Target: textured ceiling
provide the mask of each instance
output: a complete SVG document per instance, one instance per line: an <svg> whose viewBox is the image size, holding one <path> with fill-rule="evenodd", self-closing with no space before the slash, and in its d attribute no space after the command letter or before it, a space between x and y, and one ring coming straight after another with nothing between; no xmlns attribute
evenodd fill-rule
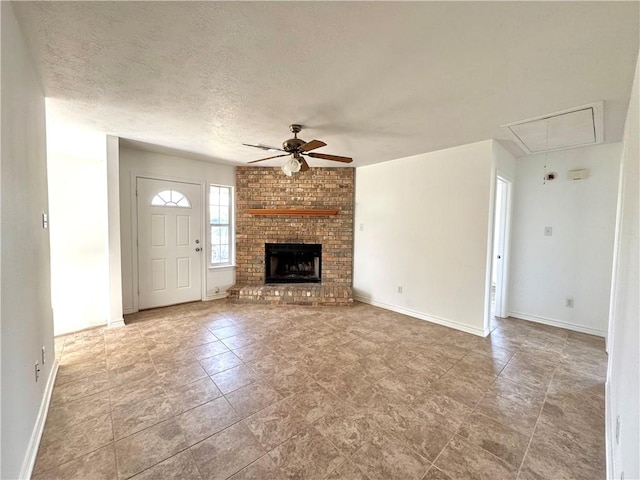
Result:
<svg viewBox="0 0 640 480"><path fill-rule="evenodd" d="M197 157L241 164L265 156L260 150L243 147L241 143L279 144L291 136L287 125L296 122L305 126L300 138L324 140L328 145L317 152L352 156L360 166L491 138L508 140L503 124L596 101L605 100L605 141L620 141L638 48L639 2L325 2L15 2L14 7L31 46L51 105L63 116L96 129L135 141L129 144L144 148L190 152Z"/></svg>

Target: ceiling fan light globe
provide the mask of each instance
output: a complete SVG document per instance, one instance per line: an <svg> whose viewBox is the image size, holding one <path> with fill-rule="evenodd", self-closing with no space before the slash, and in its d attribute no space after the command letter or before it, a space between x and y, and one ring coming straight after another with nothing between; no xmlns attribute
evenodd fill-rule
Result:
<svg viewBox="0 0 640 480"><path fill-rule="evenodd" d="M288 163L289 169L292 173L296 173L300 171L301 167L300 163L296 157L292 157L290 161Z"/></svg>
<svg viewBox="0 0 640 480"><path fill-rule="evenodd" d="M292 173L289 167L289 162L286 162L281 168L284 174L291 178L292 174Z"/></svg>

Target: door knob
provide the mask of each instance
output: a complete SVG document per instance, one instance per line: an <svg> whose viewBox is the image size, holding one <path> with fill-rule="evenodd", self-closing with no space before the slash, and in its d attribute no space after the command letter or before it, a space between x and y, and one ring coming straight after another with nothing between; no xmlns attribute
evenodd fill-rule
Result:
<svg viewBox="0 0 640 480"><path fill-rule="evenodd" d="M199 247L195 248L195 250L196 252L200 252L202 250L200 249L202 248Z"/></svg>

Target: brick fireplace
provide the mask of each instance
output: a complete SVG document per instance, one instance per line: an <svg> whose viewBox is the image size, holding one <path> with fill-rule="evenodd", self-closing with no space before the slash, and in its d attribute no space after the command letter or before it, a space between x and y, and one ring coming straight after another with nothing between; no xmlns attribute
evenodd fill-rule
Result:
<svg viewBox="0 0 640 480"><path fill-rule="evenodd" d="M353 223L354 203L354 168L316 168L287 177L279 168L261 167L236 167L236 285L229 290L230 299L234 301L248 301L264 303L313 304L352 304ZM265 244L321 244L321 283L294 283L265 284ZM287 212L273 212L273 210L287 210Z"/></svg>

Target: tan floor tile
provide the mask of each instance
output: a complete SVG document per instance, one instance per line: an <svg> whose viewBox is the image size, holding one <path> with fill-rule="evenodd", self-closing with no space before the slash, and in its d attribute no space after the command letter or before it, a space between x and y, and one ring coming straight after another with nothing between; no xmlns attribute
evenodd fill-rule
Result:
<svg viewBox="0 0 640 480"><path fill-rule="evenodd" d="M174 412L177 415L217 398L223 395L210 378L206 377L192 383L172 388L167 388L166 391Z"/></svg>
<svg viewBox="0 0 640 480"><path fill-rule="evenodd" d="M116 387L109 390L109 399L112 408L118 408L136 404L150 397L164 394L165 390L161 384L158 376L150 376L137 381Z"/></svg>
<svg viewBox="0 0 640 480"><path fill-rule="evenodd" d="M114 447L110 444L93 452L71 461L51 470L35 475L31 478L35 480L117 480L117 474Z"/></svg>
<svg viewBox="0 0 640 480"><path fill-rule="evenodd" d="M209 375L214 375L238 366L243 365L243 361L232 352L225 352L203 359L199 361L201 365L207 373Z"/></svg>
<svg viewBox="0 0 640 480"><path fill-rule="evenodd" d="M113 408L112 413L113 426L115 439L118 440L163 421L173 416L173 411L171 403L165 393L159 395L147 398L138 402L125 405Z"/></svg>
<svg viewBox="0 0 640 480"><path fill-rule="evenodd" d="M131 480L150 480L173 479L196 480L201 480L202 478L195 462L192 457L191 453L187 450L185 450L134 476Z"/></svg>
<svg viewBox="0 0 640 480"><path fill-rule="evenodd" d="M335 447L313 428L309 428L294 436L268 453L276 465L285 473L288 478L302 478L312 480L316 479L320 480L344 462L344 458Z"/></svg>
<svg viewBox="0 0 640 480"><path fill-rule="evenodd" d="M472 411L471 408L463 404L444 394L430 391L421 396L411 405L413 409L420 411L425 417L442 424L452 431L456 431Z"/></svg>
<svg viewBox="0 0 640 480"><path fill-rule="evenodd" d="M231 350L234 350L254 343L258 341L256 337L248 334L240 334L222 339L221 338L221 342Z"/></svg>
<svg viewBox="0 0 640 480"><path fill-rule="evenodd" d="M371 480L387 480L396 479L401 480L420 479L424 476L431 464L428 460L422 457L400 442L385 434L381 434L375 437L372 441L368 442L353 455L350 460Z"/></svg>
<svg viewBox="0 0 640 480"><path fill-rule="evenodd" d="M229 350L222 342L218 341L211 342L193 347L186 350L185 351L195 359L200 360L222 353L228 352Z"/></svg>
<svg viewBox="0 0 640 480"><path fill-rule="evenodd" d="M325 476L326 480L370 480L357 466L350 462L346 461L332 472L331 474L326 477Z"/></svg>
<svg viewBox="0 0 640 480"><path fill-rule="evenodd" d="M241 365L210 376L217 386L224 394L225 394L233 391L250 384L258 380L258 375L245 365Z"/></svg>
<svg viewBox="0 0 640 480"><path fill-rule="evenodd" d="M262 382L256 382L226 394L227 399L242 419L280 400L281 396L271 387L267 384Z"/></svg>
<svg viewBox="0 0 640 480"><path fill-rule="evenodd" d="M434 465L452 479L489 480L502 479L500 480L515 479L518 469L508 464L503 462L496 457L484 450L469 443L458 437L456 437L450 442L437 459Z"/></svg>
<svg viewBox="0 0 640 480"><path fill-rule="evenodd" d="M109 396L108 392L104 391L96 394L84 397L78 400L60 403L52 405L47 415L47 426L58 428L63 428L67 427L106 415L110 413Z"/></svg>
<svg viewBox="0 0 640 480"><path fill-rule="evenodd" d="M265 455L260 458L242 470L231 477L230 480L283 480L286 478L284 473L278 468L268 455Z"/></svg>
<svg viewBox="0 0 640 480"><path fill-rule="evenodd" d="M109 387L107 371L61 385L55 385L53 392L51 402L52 405L75 400L107 390Z"/></svg>
<svg viewBox="0 0 640 480"><path fill-rule="evenodd" d="M378 433L379 429L378 425L374 420L372 416L365 414L349 407L343 407L329 413L314 424L314 427L340 450L343 455L348 457L354 453L366 442L370 440Z"/></svg>
<svg viewBox="0 0 640 480"><path fill-rule="evenodd" d="M235 423L239 420L239 416L224 397L220 397L211 401L187 411L177 417L183 429L188 445L192 445L210 436Z"/></svg>
<svg viewBox="0 0 640 480"><path fill-rule="evenodd" d="M468 379L464 379L445 375L433 383L433 391L447 396L458 402L467 406L473 408L480 402L484 395L485 388L469 382Z"/></svg>
<svg viewBox="0 0 640 480"><path fill-rule="evenodd" d="M339 399L323 388L317 382L311 382L297 393L291 397L291 402L295 407L304 417L308 423L313 423L328 413L337 409L344 405Z"/></svg>
<svg viewBox="0 0 640 480"><path fill-rule="evenodd" d="M113 477L113 448L121 478L136 475L140 478L200 478L191 450L244 429L244 438L259 449L245 458L243 447L224 440L228 461L217 462L213 470L237 479L273 480L301 476L326 475L327 479L421 478L435 480L512 477L526 439L533 436L520 473L520 479L597 478L604 477L604 382L607 360L603 339L515 319L492 319L492 334L483 338L357 302L350 308L248 305L211 301L154 309L126 316L127 327L119 329L96 329L56 338L56 355L61 364L35 470L42 477ZM316 469L314 440L299 440L307 434L348 460ZM279 468L265 451L279 451ZM113 443L113 433L125 437ZM234 472L219 472L229 465Z"/></svg>
<svg viewBox="0 0 640 480"><path fill-rule="evenodd" d="M506 396L487 394L477 406L476 411L514 429L527 436L531 435L535 426L541 410L541 405L528 403L519 402Z"/></svg>
<svg viewBox="0 0 640 480"><path fill-rule="evenodd" d="M410 447L426 459L433 461L453 436L455 431L450 430L438 419L436 415L428 414L421 410L417 410L411 407L401 407L388 405L386 409L375 413L373 417L379 426Z"/></svg>
<svg viewBox="0 0 640 480"><path fill-rule="evenodd" d="M186 365L177 365L176 368L168 370L160 374L159 377L162 383L167 389L171 390L181 386L186 385L207 377L207 374L197 361Z"/></svg>
<svg viewBox="0 0 640 480"><path fill-rule="evenodd" d="M216 480L223 480L238 472L265 454L265 451L244 424L240 422L222 431L191 447L191 451L200 471L205 479Z"/></svg>
<svg viewBox="0 0 640 480"><path fill-rule="evenodd" d="M268 407L258 412L244 420L245 423L263 447L270 450L305 428L307 425L304 415L292 406L291 398L287 398Z"/></svg>
<svg viewBox="0 0 640 480"><path fill-rule="evenodd" d="M600 397L604 397L605 389L605 378L590 375L572 370L563 365L556 369L548 389L549 395L562 394L577 394L581 395L586 394Z"/></svg>
<svg viewBox="0 0 640 480"><path fill-rule="evenodd" d="M435 466L432 466L422 480L453 480L452 477L451 477L440 470Z"/></svg>
<svg viewBox="0 0 640 480"><path fill-rule="evenodd" d="M265 376L264 380L275 389L281 396L286 397L299 392L305 388L310 383L314 381L309 375L293 366L289 366L271 375Z"/></svg>
<svg viewBox="0 0 640 480"><path fill-rule="evenodd" d="M519 468L529 443L530 435L524 435L513 429L509 428L490 418L480 414L474 413L467 420L459 429L458 435L474 445L480 447L511 465L515 468Z"/></svg>
<svg viewBox="0 0 640 480"><path fill-rule="evenodd" d="M110 388L116 387L125 384L140 380L157 375L156 371L150 360L115 368L108 371Z"/></svg>
<svg viewBox="0 0 640 480"><path fill-rule="evenodd" d="M187 448L187 443L179 423L174 419L170 419L115 442L115 446L119 479L128 478L147 469Z"/></svg>
<svg viewBox="0 0 640 480"><path fill-rule="evenodd" d="M605 478L604 449L604 438L599 439L600 441L585 442L583 438L579 438L566 431L543 425L538 425L535 432L523 463L520 477L524 479L578 479Z"/></svg>
<svg viewBox="0 0 640 480"><path fill-rule="evenodd" d="M111 415L107 414L84 422L60 428L50 425L46 425L45 430L38 452L34 473L40 473L75 459L106 445L113 441L113 431L111 419Z"/></svg>
<svg viewBox="0 0 640 480"><path fill-rule="evenodd" d="M107 372L107 364L106 360L102 360L96 361L94 357L88 362L63 364L62 362L60 365L56 377L55 385L57 386L72 382L95 375Z"/></svg>
<svg viewBox="0 0 640 480"><path fill-rule="evenodd" d="M585 446L590 445L596 445L596 450L593 455L597 455L600 446L604 437L605 410L604 399L587 395L577 395L571 394L563 396L547 396L539 420L537 433L548 430L560 430L567 432L567 436L576 439Z"/></svg>

